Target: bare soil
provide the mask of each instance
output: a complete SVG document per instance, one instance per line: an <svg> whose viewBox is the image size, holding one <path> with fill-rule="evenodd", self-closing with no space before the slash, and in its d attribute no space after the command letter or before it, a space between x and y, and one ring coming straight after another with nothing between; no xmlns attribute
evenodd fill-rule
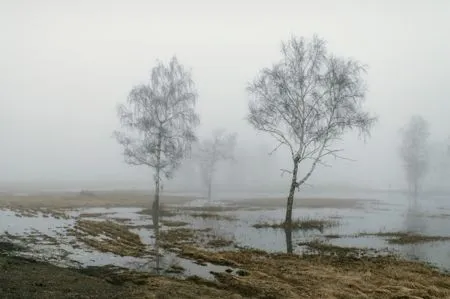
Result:
<svg viewBox="0 0 450 299"><path fill-rule="evenodd" d="M170 299L185 298L189 299L204 298L243 298L232 291L228 291L218 288L213 283L211 287L205 282L196 279L180 280L159 276L147 275L130 271L119 274L116 268L109 271L101 271L89 269L82 270L62 268L48 264L21 258L0 255L0 298L5 299L63 299L67 298L92 299L128 298L133 299L151 298Z"/></svg>

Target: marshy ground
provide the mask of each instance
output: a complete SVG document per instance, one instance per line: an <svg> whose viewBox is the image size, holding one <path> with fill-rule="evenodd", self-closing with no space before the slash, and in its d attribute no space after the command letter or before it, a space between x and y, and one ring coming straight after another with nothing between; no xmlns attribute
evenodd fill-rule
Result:
<svg viewBox="0 0 450 299"><path fill-rule="evenodd" d="M447 207L439 200L437 210L413 213L399 205L380 204L379 202L347 199L300 199L294 214L296 220L288 232L282 224L283 201L274 199L261 201L245 200L228 205L202 206L187 198L168 197L160 226L156 229L152 224L150 211L140 204L141 195L131 196L130 205L123 205L126 194L114 195L109 202L106 194L61 197L62 203L55 204L55 197L46 202L42 197L27 198L23 201L11 197L0 199L0 228L6 232L0 238L0 298L450 298L450 251L450 218L434 216L448 213ZM292 253L286 253L287 247L292 249Z"/></svg>

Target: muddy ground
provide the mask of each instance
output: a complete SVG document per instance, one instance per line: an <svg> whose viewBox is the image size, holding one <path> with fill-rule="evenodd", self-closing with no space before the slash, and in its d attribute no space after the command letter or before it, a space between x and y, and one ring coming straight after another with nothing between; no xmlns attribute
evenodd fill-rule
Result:
<svg viewBox="0 0 450 299"><path fill-rule="evenodd" d="M308 255L302 256L283 254L269 254L255 250L228 251L213 253L192 247L184 250L194 258L224 263L242 268L237 274L215 273L216 281L208 281L194 277L179 279L153 275L127 270L121 272L117 269L113 270L107 267L88 269L65 269L48 264L20 258L0 255L0 298L7 298L412 298L450 298L450 276L439 272L420 263L399 260L394 257L382 257L357 259L353 257L317 255Z"/></svg>

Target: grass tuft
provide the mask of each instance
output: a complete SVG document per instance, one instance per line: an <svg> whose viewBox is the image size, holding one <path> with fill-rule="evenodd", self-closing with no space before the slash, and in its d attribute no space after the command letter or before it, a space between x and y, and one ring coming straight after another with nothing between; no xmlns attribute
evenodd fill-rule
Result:
<svg viewBox="0 0 450 299"><path fill-rule="evenodd" d="M278 223L261 223L253 225L253 227L258 228L277 228L297 230L318 230L322 232L324 229L334 227L339 225L338 221L330 219L321 219L304 218L295 220L290 224L284 222Z"/></svg>
<svg viewBox="0 0 450 299"><path fill-rule="evenodd" d="M400 245L411 244L418 244L430 242L443 241L450 241L450 237L446 236L432 236L424 235L412 232L380 232L376 233L361 233L360 236L372 236L385 237L390 244L396 244Z"/></svg>

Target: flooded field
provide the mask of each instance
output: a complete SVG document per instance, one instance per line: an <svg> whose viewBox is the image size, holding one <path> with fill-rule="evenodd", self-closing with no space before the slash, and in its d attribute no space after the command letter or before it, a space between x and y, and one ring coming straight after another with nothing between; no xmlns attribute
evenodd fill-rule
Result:
<svg viewBox="0 0 450 299"><path fill-rule="evenodd" d="M41 206L32 198L21 201L16 198L0 201L0 265L6 271L0 272L0 279L13 286L4 296L24 290L23 296L28 298L39 291L35 285L59 298L70 288L75 296L96 294L96 298L197 298L200 293L205 298L359 298L412 298L448 298L450 294L450 206L446 197L430 197L411 202L404 195L383 193L369 198L344 196L339 198L323 197L298 198L294 207L294 225L288 229L283 227L284 213L284 198L243 199L229 198L209 202L203 199L172 197L171 201L163 202L159 226L153 223L151 210L140 199L127 206L126 196L122 195L108 204L107 195L91 198L72 196L68 200L75 203L73 208L53 197L47 206L42 196L38 197ZM53 282L56 275L65 281L57 286ZM25 279L32 287L22 288ZM109 290L97 295L98 288ZM5 289L0 288L0 295L4 295ZM92 286L88 291L85 287L86 283Z"/></svg>
<svg viewBox="0 0 450 299"><path fill-rule="evenodd" d="M278 252L311 253L318 247L313 244L351 248L369 249L377 253L394 253L406 258L430 263L444 271L450 271L450 205L446 197L431 197L411 204L407 197L400 194L384 194L369 200L356 200L334 199L331 205L295 208L293 215L299 222L312 223L333 223L329 225L306 226L288 231L267 226L282 222L284 215L283 201L273 205L261 204L268 201L250 201L231 199L209 203L203 200L193 200L178 204L165 205L167 213L162 215L162 227L158 230L162 237L171 237L177 233L174 246L170 243L158 247L159 256L155 250L156 246L155 229L152 225L151 216L140 207L98 207L54 210L7 208L0 209L0 228L6 237L28 247L21 254L40 258L60 265L84 267L112 265L127 268L185 276L195 275L207 279L213 278L210 272L222 272L229 269L224 266L218 266L207 263L202 265L178 254L177 240L184 244L185 233L195 232L195 237L191 234L191 244L200 245L211 250L245 248L252 248L274 253ZM106 221L128 228L131 238L136 235L134 243L122 243L113 239L122 237L113 235L119 226L97 232L85 228L87 224L95 228L95 221ZM304 202L314 202L314 198ZM175 272L174 268L184 269ZM121 253L122 248L129 250Z"/></svg>

